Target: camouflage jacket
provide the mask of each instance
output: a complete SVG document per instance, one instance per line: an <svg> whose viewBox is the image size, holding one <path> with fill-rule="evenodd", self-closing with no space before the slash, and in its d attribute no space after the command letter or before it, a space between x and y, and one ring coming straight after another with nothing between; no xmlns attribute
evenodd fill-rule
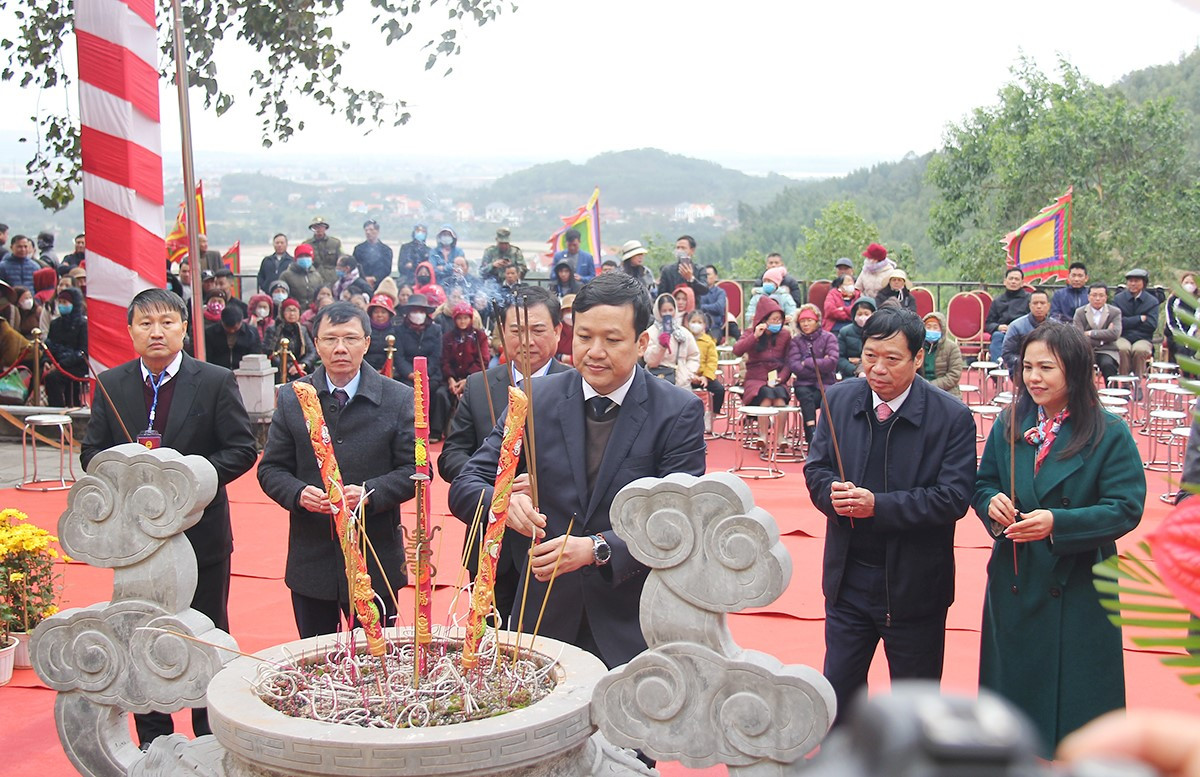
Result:
<svg viewBox="0 0 1200 777"><path fill-rule="evenodd" d="M520 248L510 244L509 250L505 254L501 254L497 245L491 245L486 249L481 262L480 273L481 277L494 279L503 284L504 278L503 268L493 267L493 263L499 260L505 260L516 265L521 278L525 277L527 270L527 266Z"/></svg>
<svg viewBox="0 0 1200 777"><path fill-rule="evenodd" d="M338 258L345 255L339 238L327 235L322 239L311 238L308 242L314 250L314 266L321 274L325 284L330 285L336 281L336 266Z"/></svg>

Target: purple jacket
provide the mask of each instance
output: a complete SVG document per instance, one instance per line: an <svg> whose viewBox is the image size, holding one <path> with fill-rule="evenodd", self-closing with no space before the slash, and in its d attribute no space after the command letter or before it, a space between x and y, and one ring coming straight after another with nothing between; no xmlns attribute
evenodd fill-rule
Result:
<svg viewBox="0 0 1200 777"><path fill-rule="evenodd" d="M836 336L826 330L818 328L812 335L799 334L792 337L787 352L787 363L797 385L818 386L813 361L814 352L821 372L821 378L827 388L836 382L835 375L839 353L839 349Z"/></svg>

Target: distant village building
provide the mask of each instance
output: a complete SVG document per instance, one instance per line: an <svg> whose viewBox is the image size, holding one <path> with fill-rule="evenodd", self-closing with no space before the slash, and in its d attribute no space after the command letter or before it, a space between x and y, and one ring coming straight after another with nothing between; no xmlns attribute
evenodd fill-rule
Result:
<svg viewBox="0 0 1200 777"><path fill-rule="evenodd" d="M492 202L487 205L485 209L485 220L489 222L497 222L506 221L509 217L511 213L511 208L506 204L502 202Z"/></svg>
<svg viewBox="0 0 1200 777"><path fill-rule="evenodd" d="M715 218L715 210L712 204L704 204L684 202L675 206L675 210L674 221L693 223L700 220L711 219Z"/></svg>
<svg viewBox="0 0 1200 777"><path fill-rule="evenodd" d="M453 205L454 220L458 223L463 223L475 220L474 208L471 203L465 202L461 202Z"/></svg>

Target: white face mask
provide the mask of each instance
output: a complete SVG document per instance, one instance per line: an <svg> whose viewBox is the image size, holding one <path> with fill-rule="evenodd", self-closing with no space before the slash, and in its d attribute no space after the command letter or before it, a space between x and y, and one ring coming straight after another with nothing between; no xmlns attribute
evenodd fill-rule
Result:
<svg viewBox="0 0 1200 777"><path fill-rule="evenodd" d="M863 315L855 317L855 322L860 328L865 326L870 317L869 315Z"/></svg>
<svg viewBox="0 0 1200 777"><path fill-rule="evenodd" d="M688 325L691 332L698 335L704 332L705 328L703 324L698 322L694 322Z"/></svg>
<svg viewBox="0 0 1200 777"><path fill-rule="evenodd" d="M33 305L33 298L23 299L19 302L19 307L23 310L27 311L32 309Z"/></svg>
<svg viewBox="0 0 1200 777"><path fill-rule="evenodd" d="M270 314L270 309L265 307L261 307L256 310L256 315L260 318L265 318Z"/></svg>
<svg viewBox="0 0 1200 777"><path fill-rule="evenodd" d="M1191 294L1195 294L1197 287L1195 283L1188 282L1183 284L1182 285L1185 290Z"/></svg>
<svg viewBox="0 0 1200 777"><path fill-rule="evenodd" d="M420 311L413 311L408 314L409 321L415 325L419 326L424 324L427 318L427 313Z"/></svg>

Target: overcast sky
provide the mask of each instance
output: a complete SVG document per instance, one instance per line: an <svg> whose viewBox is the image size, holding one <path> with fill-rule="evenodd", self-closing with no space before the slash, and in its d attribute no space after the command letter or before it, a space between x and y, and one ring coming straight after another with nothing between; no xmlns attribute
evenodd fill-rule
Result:
<svg viewBox="0 0 1200 777"><path fill-rule="evenodd" d="M408 126L377 131L364 139L343 123L293 99L290 104L310 125L298 138L278 148L285 153L365 152L580 160L603 151L653 146L677 153L735 163L751 158L843 157L861 161L888 160L938 147L944 127L978 105L991 103L1022 51L1050 70L1061 53L1095 81L1108 83L1137 68L1170 62L1200 45L1200 0L1007 0L1003 2L813 2L794 0L521 0L519 9L482 28L466 28L451 76L423 72L419 45L444 22L442 5L434 6L409 44L390 48L371 44L359 30L370 22L362 0L351 0L339 27L353 33L354 47L343 64L356 83L407 99L413 117ZM193 104L196 147L201 150L254 152L260 148L251 97L221 119ZM0 143L11 149L12 131L24 132L36 96L7 83L0 88ZM219 75L236 85L241 98L250 84L236 81L251 61L231 42L218 50ZM163 89L163 142L165 154L179 142L173 90ZM62 103L63 95L42 95L43 104Z"/></svg>

